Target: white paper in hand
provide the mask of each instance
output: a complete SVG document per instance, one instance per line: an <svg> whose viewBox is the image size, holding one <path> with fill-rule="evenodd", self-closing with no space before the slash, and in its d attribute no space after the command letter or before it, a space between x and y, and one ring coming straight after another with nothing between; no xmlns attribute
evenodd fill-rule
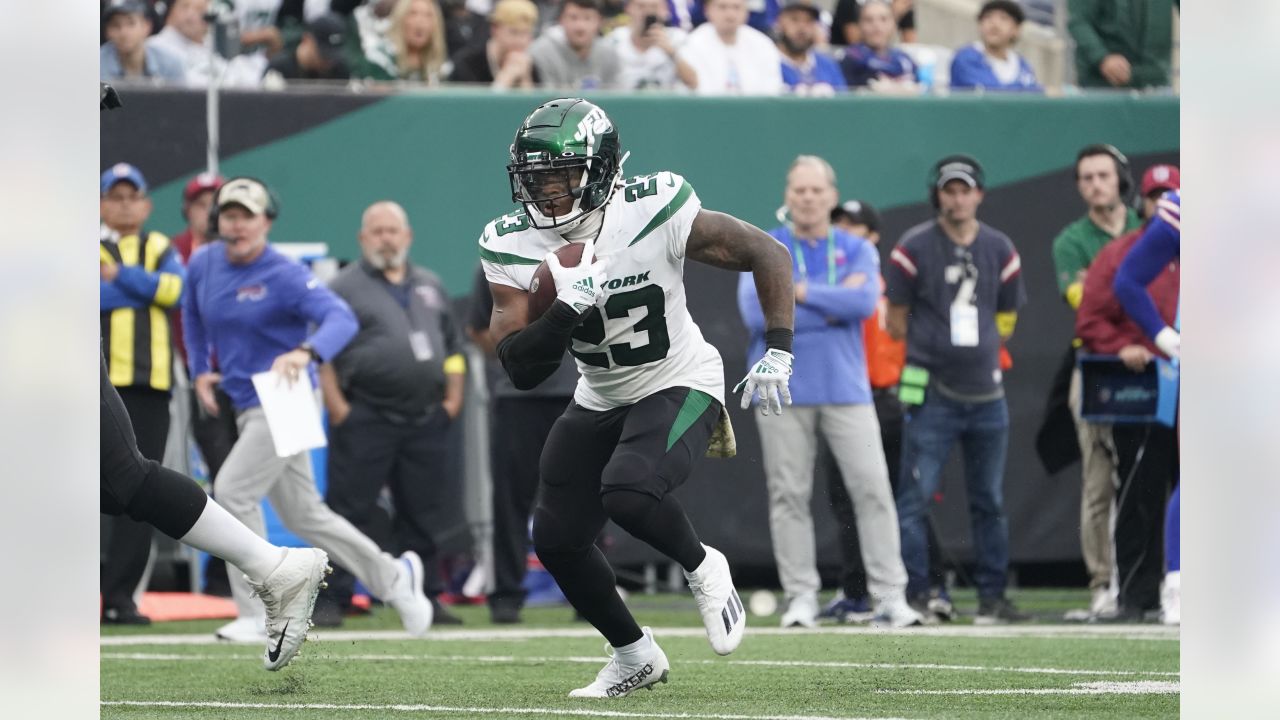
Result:
<svg viewBox="0 0 1280 720"><path fill-rule="evenodd" d="M326 440L319 409L308 373L302 372L297 382L290 385L278 374L269 371L253 375L252 380L270 430L276 452L279 457L288 457L303 451L326 446Z"/></svg>

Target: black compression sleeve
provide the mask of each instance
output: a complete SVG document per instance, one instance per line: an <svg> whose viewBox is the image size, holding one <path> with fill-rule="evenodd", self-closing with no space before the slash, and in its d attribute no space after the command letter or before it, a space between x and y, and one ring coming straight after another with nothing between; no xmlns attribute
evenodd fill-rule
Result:
<svg viewBox="0 0 1280 720"><path fill-rule="evenodd" d="M532 389L549 377L556 371L570 342L570 336L582 318L572 307L562 301L556 300L545 314L524 328L503 338L497 345L497 355L515 387L520 390Z"/></svg>

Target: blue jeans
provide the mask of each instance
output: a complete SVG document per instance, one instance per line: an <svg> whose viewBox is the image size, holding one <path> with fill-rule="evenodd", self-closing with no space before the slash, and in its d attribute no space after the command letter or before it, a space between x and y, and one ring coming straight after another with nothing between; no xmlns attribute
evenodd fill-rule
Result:
<svg viewBox="0 0 1280 720"><path fill-rule="evenodd" d="M932 389L923 405L909 408L904 420L900 481L896 493L903 559L908 573L908 597L915 598L927 594L929 577L927 535L929 501L938 489L941 473L953 445L959 440L963 451L964 471L977 563L975 578L980 599L1003 597L1007 580L1008 552L1008 530L1003 508L1002 488L1008 438L1008 411L1005 399L976 403L957 402Z"/></svg>

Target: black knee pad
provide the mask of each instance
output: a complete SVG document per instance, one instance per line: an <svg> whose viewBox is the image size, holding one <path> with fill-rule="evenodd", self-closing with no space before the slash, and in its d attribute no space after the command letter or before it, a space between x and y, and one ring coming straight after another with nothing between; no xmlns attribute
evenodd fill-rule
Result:
<svg viewBox="0 0 1280 720"><path fill-rule="evenodd" d="M147 461L149 468L137 493L125 508L129 516L137 521L149 523L174 539L179 539L187 534L201 515L209 499L203 489L192 479L162 466L153 461Z"/></svg>

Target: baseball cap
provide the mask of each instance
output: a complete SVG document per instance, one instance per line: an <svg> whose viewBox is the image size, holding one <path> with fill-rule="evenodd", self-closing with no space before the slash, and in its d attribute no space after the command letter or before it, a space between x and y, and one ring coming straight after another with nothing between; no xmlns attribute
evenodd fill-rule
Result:
<svg viewBox="0 0 1280 720"><path fill-rule="evenodd" d="M495 4L489 18L491 24L508 27L533 28L537 25L538 13L536 5L530 0L501 0Z"/></svg>
<svg viewBox="0 0 1280 720"><path fill-rule="evenodd" d="M980 171L972 164L964 160L954 159L937 168L938 177L934 187L941 189L949 182L953 180L960 180L972 187L980 187L981 183L979 177Z"/></svg>
<svg viewBox="0 0 1280 720"><path fill-rule="evenodd" d="M980 22L989 13L995 11L1002 11L1015 21L1016 24L1021 25L1025 20L1025 12L1019 3L1012 0L990 0L982 5L977 17Z"/></svg>
<svg viewBox="0 0 1280 720"><path fill-rule="evenodd" d="M875 232L879 231L880 220L878 212L871 204L855 199L850 199L832 209L831 218L832 223L842 219L854 224L865 225L869 231Z"/></svg>
<svg viewBox="0 0 1280 720"><path fill-rule="evenodd" d="M315 39L320 55L327 61L333 62L343 60L346 35L346 24L337 16L331 13L317 17L306 25L306 32Z"/></svg>
<svg viewBox="0 0 1280 720"><path fill-rule="evenodd" d="M216 190L221 186L224 180L219 174L201 173L190 180L184 188L183 195L184 202L191 202L198 195L202 192Z"/></svg>
<svg viewBox="0 0 1280 720"><path fill-rule="evenodd" d="M820 11L812 0L784 0L780 9L780 13L790 10L796 10L807 11L816 19L820 17Z"/></svg>
<svg viewBox="0 0 1280 720"><path fill-rule="evenodd" d="M131 164L122 162L114 165L102 174L100 184L100 191L103 196L113 187L120 182L128 182L134 185L140 192L145 194L149 188L140 170Z"/></svg>
<svg viewBox="0 0 1280 720"><path fill-rule="evenodd" d="M1142 176L1141 185L1141 194L1145 197L1158 190L1178 190L1180 186L1180 172L1178 167L1170 164L1158 164L1147 169Z"/></svg>
<svg viewBox="0 0 1280 720"><path fill-rule="evenodd" d="M147 15L148 9L145 3L140 0L114 0L103 10L102 19L104 23L108 21L117 14L123 13L132 14Z"/></svg>
<svg viewBox="0 0 1280 720"><path fill-rule="evenodd" d="M221 210L230 205L240 205L256 216L264 214L271 203L268 191L262 183L249 178L237 178L228 182L221 187L218 196L218 209Z"/></svg>

